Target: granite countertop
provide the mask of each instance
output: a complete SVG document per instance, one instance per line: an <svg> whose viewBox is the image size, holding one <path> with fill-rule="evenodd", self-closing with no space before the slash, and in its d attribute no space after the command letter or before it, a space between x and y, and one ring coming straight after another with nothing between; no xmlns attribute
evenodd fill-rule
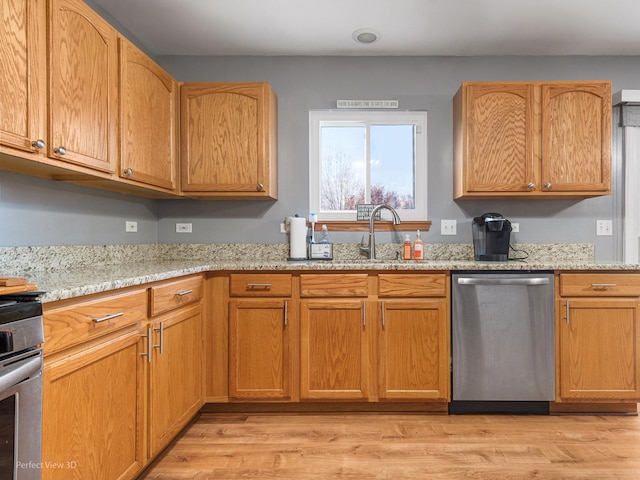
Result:
<svg viewBox="0 0 640 480"><path fill-rule="evenodd" d="M335 244L333 250L334 260L288 261L288 244L194 244L106 245L21 247L0 247L0 276L24 277L44 292L42 299L44 303L154 282L191 274L213 271L441 271L458 270L525 271L529 270L604 271L640 271L640 265L594 261L594 246L590 244L517 244L512 253L514 257L528 256L526 260L516 260L505 262L477 262L473 260L473 247L469 244L425 244L425 260L415 261L396 260L401 244L378 244L378 260L369 260L361 256L358 244Z"/></svg>
<svg viewBox="0 0 640 480"><path fill-rule="evenodd" d="M43 303L70 298L163 280L196 273L211 271L365 271L437 271L458 270L492 271L563 270L640 271L640 265L634 264L582 262L571 261L561 262L524 262L520 261L500 262L486 262L439 260L412 261L390 260L369 260L299 261L217 260L213 261L193 260L157 260L107 266L39 272L29 276L27 281L37 284L39 290L46 292L42 297Z"/></svg>

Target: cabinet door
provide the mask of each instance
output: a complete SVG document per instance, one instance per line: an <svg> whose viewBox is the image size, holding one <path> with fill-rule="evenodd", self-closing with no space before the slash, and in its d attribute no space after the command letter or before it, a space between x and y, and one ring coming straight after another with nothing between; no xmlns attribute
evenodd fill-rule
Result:
<svg viewBox="0 0 640 480"><path fill-rule="evenodd" d="M171 441L175 436L193 417L202 405L203 399L202 341L202 317L200 304L196 304L157 318L153 323L153 349L151 363L149 388L150 400L149 423L149 457L153 456Z"/></svg>
<svg viewBox="0 0 640 480"><path fill-rule="evenodd" d="M381 316L379 326L379 399L418 399L447 401L450 380L449 357L449 325L447 311L447 303L445 299L411 301L397 300L380 301Z"/></svg>
<svg viewBox="0 0 640 480"><path fill-rule="evenodd" d="M121 81L120 88L120 112L121 126L120 143L121 147L119 175L124 178L170 190L176 190L177 156L176 121L177 83L170 75L125 39L119 38L119 44Z"/></svg>
<svg viewBox="0 0 640 480"><path fill-rule="evenodd" d="M49 46L50 100L49 118L50 140L48 147L48 155L54 159L110 173L114 171L117 149L116 139L117 89L117 56L116 31L84 3L79 0L50 0L50 42Z"/></svg>
<svg viewBox="0 0 640 480"><path fill-rule="evenodd" d="M489 83L487 84L469 84L466 88L466 135L463 148L466 152L464 175L467 192L527 192L529 183L536 183L536 174L534 168L534 88L532 84L515 84Z"/></svg>
<svg viewBox="0 0 640 480"><path fill-rule="evenodd" d="M288 316L288 301L281 299L239 299L230 301L229 318L229 389L231 398L240 399L268 400L275 399L291 399L291 340Z"/></svg>
<svg viewBox="0 0 640 480"><path fill-rule="evenodd" d="M45 69L45 0L2 0L0 31L0 92L0 145L28 152L34 152L44 147L45 136L44 119L45 112L44 101L44 94L46 74ZM38 140L42 141L40 145L33 143Z"/></svg>
<svg viewBox="0 0 640 480"><path fill-rule="evenodd" d="M565 191L611 193L611 84L607 82L590 82L586 83L542 85L542 121L543 137L542 160L542 189L553 192Z"/></svg>
<svg viewBox="0 0 640 480"><path fill-rule="evenodd" d="M188 83L181 86L181 187L184 192L197 192L202 195L237 198L277 198L277 161L276 144L277 138L276 99L267 83Z"/></svg>
<svg viewBox="0 0 640 480"><path fill-rule="evenodd" d="M637 299L578 299L570 298L558 301L559 323L559 372L560 376L559 393L562 400L607 401L640 400L640 338L638 313L639 307Z"/></svg>
<svg viewBox="0 0 640 480"><path fill-rule="evenodd" d="M116 339L45 366L43 378L43 480L92 479L116 480L133 478L144 464L144 378L146 342L141 341L138 330Z"/></svg>
<svg viewBox="0 0 640 480"><path fill-rule="evenodd" d="M376 325L367 325L366 316L366 302L362 300L330 299L313 299L301 301L301 399L306 400L329 399L366 400L369 395L370 362L369 357L369 329Z"/></svg>

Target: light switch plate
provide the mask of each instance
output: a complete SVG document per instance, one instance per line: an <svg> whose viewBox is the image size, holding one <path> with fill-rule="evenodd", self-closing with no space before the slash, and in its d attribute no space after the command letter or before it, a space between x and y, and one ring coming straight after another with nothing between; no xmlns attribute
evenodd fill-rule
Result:
<svg viewBox="0 0 640 480"><path fill-rule="evenodd" d="M442 219L441 222L441 235L456 235L457 233L457 221L455 220L448 220Z"/></svg>
<svg viewBox="0 0 640 480"><path fill-rule="evenodd" d="M612 220L597 220L596 223L596 235L599 236L612 236Z"/></svg>

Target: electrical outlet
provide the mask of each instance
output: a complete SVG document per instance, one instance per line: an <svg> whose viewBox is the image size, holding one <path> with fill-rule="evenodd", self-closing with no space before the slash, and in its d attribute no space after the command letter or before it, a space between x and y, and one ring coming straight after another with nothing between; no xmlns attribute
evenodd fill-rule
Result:
<svg viewBox="0 0 640 480"><path fill-rule="evenodd" d="M280 223L280 233L287 233L288 231L285 223Z"/></svg>
<svg viewBox="0 0 640 480"><path fill-rule="evenodd" d="M519 231L519 223L511 223L512 233L518 233Z"/></svg>
<svg viewBox="0 0 640 480"><path fill-rule="evenodd" d="M192 233L192 223L176 223L176 232L179 233Z"/></svg>
<svg viewBox="0 0 640 480"><path fill-rule="evenodd" d="M457 221L455 220L446 220L442 219L441 222L441 235L456 235L457 233Z"/></svg>
<svg viewBox="0 0 640 480"><path fill-rule="evenodd" d="M126 221L125 224L125 232L134 233L132 232L137 232L137 222L135 221Z"/></svg>
<svg viewBox="0 0 640 480"><path fill-rule="evenodd" d="M597 220L596 223L596 235L599 236L612 236L612 220Z"/></svg>

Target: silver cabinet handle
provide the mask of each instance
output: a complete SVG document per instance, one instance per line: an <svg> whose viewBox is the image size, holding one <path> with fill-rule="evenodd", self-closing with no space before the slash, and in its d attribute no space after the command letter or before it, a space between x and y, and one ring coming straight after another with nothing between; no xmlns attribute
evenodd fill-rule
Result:
<svg viewBox="0 0 640 480"><path fill-rule="evenodd" d="M153 346L152 345L152 336L151 329L149 326L147 329L147 334L145 335L141 335L142 338L146 338L147 340L147 352L145 352L141 353L141 356L147 356L147 360L150 364L152 360L151 354Z"/></svg>
<svg viewBox="0 0 640 480"><path fill-rule="evenodd" d="M567 325L571 324L570 323L570 309L569 300L566 300L565 309L566 307L566 315L565 320Z"/></svg>
<svg viewBox="0 0 640 480"><path fill-rule="evenodd" d="M120 312L118 313L110 314L103 317L97 318L92 318L93 322L95 323L99 323L110 320L111 319L119 317L124 315L124 312Z"/></svg>
<svg viewBox="0 0 640 480"><path fill-rule="evenodd" d="M262 183L258 183L256 187L257 189L257 191L263 191L264 189L264 185Z"/></svg>
<svg viewBox="0 0 640 480"><path fill-rule="evenodd" d="M617 284L613 283L592 283L591 286L592 288L597 289L602 289L613 288L617 286Z"/></svg>
<svg viewBox="0 0 640 480"><path fill-rule="evenodd" d="M36 149L41 149L45 148L46 144L45 144L44 140L40 139L36 139L38 140L32 141L31 145Z"/></svg>
<svg viewBox="0 0 640 480"><path fill-rule="evenodd" d="M549 278L516 278L512 279L504 278L470 278L462 277L458 279L458 285L525 285L523 286L532 285L545 285L549 284Z"/></svg>
<svg viewBox="0 0 640 480"><path fill-rule="evenodd" d="M385 303L383 300L381 303L381 318L382 326L384 329L385 325Z"/></svg>
<svg viewBox="0 0 640 480"><path fill-rule="evenodd" d="M54 153L55 153L62 156L66 155L67 152L65 147L61 146L54 148Z"/></svg>
<svg viewBox="0 0 640 480"><path fill-rule="evenodd" d="M162 321L161 323L160 321L160 326L153 329L154 331L159 332L160 336L160 339L159 344L153 345L153 348L159 348L160 355L164 353L164 321Z"/></svg>
<svg viewBox="0 0 640 480"><path fill-rule="evenodd" d="M548 182L544 184L544 188L548 190L550 190L552 185L550 182Z"/></svg>
<svg viewBox="0 0 640 480"><path fill-rule="evenodd" d="M182 296L187 295L191 293L193 293L193 291L192 289L188 289L188 290L181 291L176 293L175 296Z"/></svg>
<svg viewBox="0 0 640 480"><path fill-rule="evenodd" d="M284 327L287 327L288 323L288 300L285 300L284 303Z"/></svg>
<svg viewBox="0 0 640 480"><path fill-rule="evenodd" d="M133 170L130 168L126 168L123 173L124 173L125 176L129 176L133 175Z"/></svg>
<svg viewBox="0 0 640 480"><path fill-rule="evenodd" d="M533 190L535 188L535 184L533 182L529 182L527 186L527 187L529 190Z"/></svg>
<svg viewBox="0 0 640 480"><path fill-rule="evenodd" d="M272 285L273 284L268 283L250 283L246 284L246 286L247 289L257 289L255 288L270 289Z"/></svg>
<svg viewBox="0 0 640 480"><path fill-rule="evenodd" d="M366 327L366 303L364 300L362 304L363 305L362 314L362 321L363 327Z"/></svg>

